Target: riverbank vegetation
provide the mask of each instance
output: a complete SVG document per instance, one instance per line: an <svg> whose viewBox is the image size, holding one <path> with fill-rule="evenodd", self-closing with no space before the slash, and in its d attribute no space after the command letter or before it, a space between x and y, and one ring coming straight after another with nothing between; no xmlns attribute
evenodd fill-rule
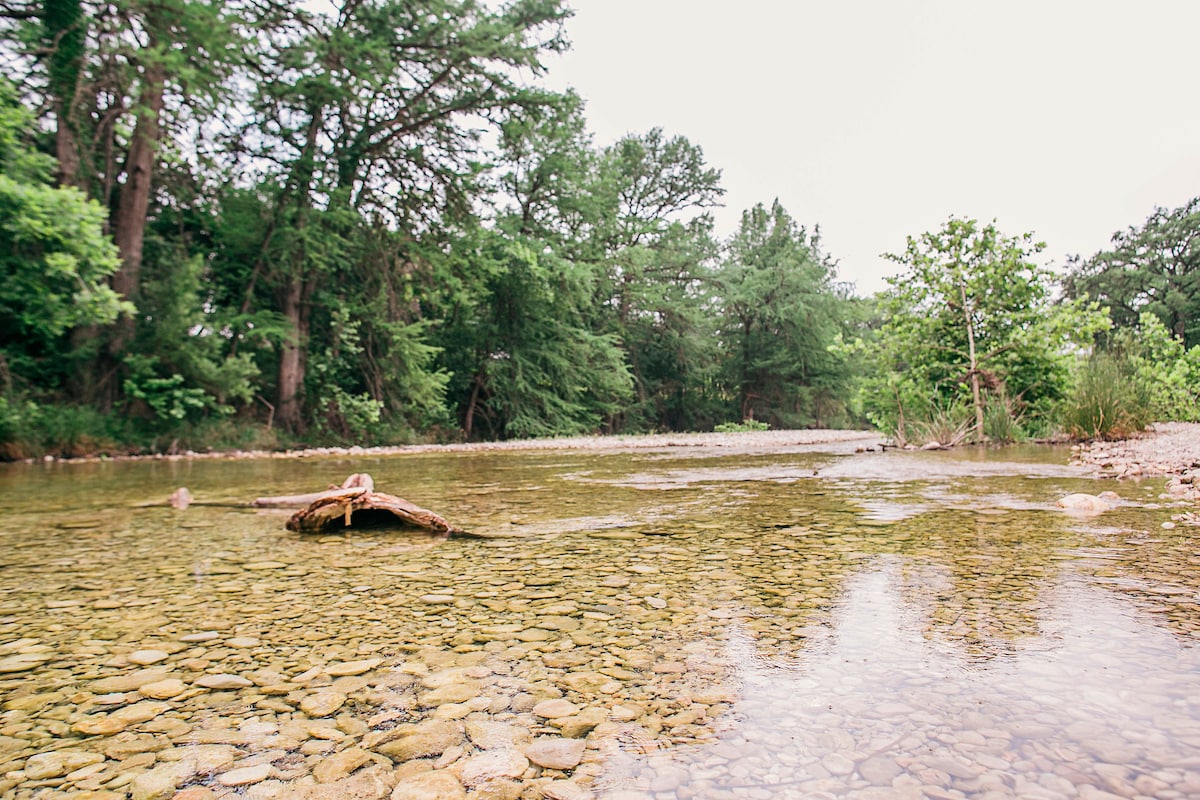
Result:
<svg viewBox="0 0 1200 800"><path fill-rule="evenodd" d="M721 173L685 135L654 129L602 144L589 135L583 98L539 86L548 57L568 47L560 28L571 10L560 0L518 0L500 8L468 1L354 3L328 16L287 4L52 0L32 10L0 10L7 79L0 83L0 457L285 446L300 443L379 444L605 433L873 425L902 441L1001 441L1061 434L1095 438L1136 430L1150 419L1200 420L1200 198L1114 236L1112 248L1055 273L1039 263L1035 237L956 217L898 247L890 289L865 299L838 278L836 254L776 201L747 208L733 234L718 236L709 211L722 201Z"/></svg>

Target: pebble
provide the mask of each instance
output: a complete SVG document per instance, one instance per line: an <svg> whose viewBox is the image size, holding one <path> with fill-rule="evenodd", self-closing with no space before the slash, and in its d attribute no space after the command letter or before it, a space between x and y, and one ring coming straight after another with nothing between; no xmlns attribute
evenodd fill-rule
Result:
<svg viewBox="0 0 1200 800"><path fill-rule="evenodd" d="M304 697L300 702L300 709L310 717L327 717L338 711L347 701L347 695L336 691L329 690L318 692Z"/></svg>
<svg viewBox="0 0 1200 800"><path fill-rule="evenodd" d="M218 673L203 675L196 680L195 685L210 689L221 690L247 688L253 686L253 682L239 675Z"/></svg>
<svg viewBox="0 0 1200 800"><path fill-rule="evenodd" d="M127 656L130 662L138 665L147 666L163 661L169 658L170 654L161 650L147 649L132 652Z"/></svg>
<svg viewBox="0 0 1200 800"><path fill-rule="evenodd" d="M313 777L320 783L331 783L343 779L360 767L372 761L372 754L360 748L353 747L341 751L320 761L313 770Z"/></svg>
<svg viewBox="0 0 1200 800"><path fill-rule="evenodd" d="M470 757L459 769L462 782L469 787L473 786L498 778L519 778L529 766L529 760L517 750L492 750Z"/></svg>
<svg viewBox="0 0 1200 800"><path fill-rule="evenodd" d="M60 777L84 767L104 762L105 756L97 753L74 749L66 749L44 753L36 754L28 758L23 768L27 780L43 780Z"/></svg>
<svg viewBox="0 0 1200 800"><path fill-rule="evenodd" d="M240 637L235 637L225 640L224 644L230 647L242 649L254 648L259 646L261 642L258 638L249 636L242 636Z"/></svg>
<svg viewBox="0 0 1200 800"><path fill-rule="evenodd" d="M181 694L186 691L187 687L182 680L171 678L143 685L138 690L143 696L156 699L168 699Z"/></svg>
<svg viewBox="0 0 1200 800"><path fill-rule="evenodd" d="M559 770L569 770L575 768L582 759L586 744L583 739L553 738L541 738L534 741L524 748L524 754L528 760L537 765L545 768Z"/></svg>
<svg viewBox="0 0 1200 800"><path fill-rule="evenodd" d="M379 658L368 659L348 662L337 662L326 665L325 672L333 677L351 676L358 675L368 672L383 663L383 659Z"/></svg>
<svg viewBox="0 0 1200 800"><path fill-rule="evenodd" d="M560 699L550 699L537 704L532 709L533 713L541 717L549 719L554 719L571 716L576 714L580 711L580 707L566 700Z"/></svg>
<svg viewBox="0 0 1200 800"><path fill-rule="evenodd" d="M271 776L273 769L271 763L262 764L235 769L218 775L217 782L224 786L231 787L239 787L262 782Z"/></svg>
<svg viewBox="0 0 1200 800"><path fill-rule="evenodd" d="M390 800L466 800L467 796L465 788L458 779L446 771L439 771L415 775L402 779L395 786L390 796Z"/></svg>

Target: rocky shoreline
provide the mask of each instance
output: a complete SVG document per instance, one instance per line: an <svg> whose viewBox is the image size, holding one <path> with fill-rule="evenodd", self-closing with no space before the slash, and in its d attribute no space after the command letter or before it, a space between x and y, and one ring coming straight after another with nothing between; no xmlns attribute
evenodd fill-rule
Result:
<svg viewBox="0 0 1200 800"><path fill-rule="evenodd" d="M25 459L23 463L45 462L92 463L104 461L142 461L149 460L176 461L196 459L293 459L334 456L359 457L438 452L475 452L553 450L622 450L676 447L714 447L748 449L776 448L850 442L878 442L882 437L874 431L827 429L781 430L718 433L713 432L627 435L607 435L462 443L375 446L321 447L277 451L257 450L239 450L202 452L189 450L181 453L99 456L66 459L47 456L41 459Z"/></svg>
<svg viewBox="0 0 1200 800"><path fill-rule="evenodd" d="M1139 479L1167 477L1167 482L1163 499L1194 502L1200 499L1200 423L1155 423L1143 436L1114 442L1096 441L1073 446L1071 464L1075 466L1092 467L1098 478ZM1195 514L1182 516L1192 519Z"/></svg>

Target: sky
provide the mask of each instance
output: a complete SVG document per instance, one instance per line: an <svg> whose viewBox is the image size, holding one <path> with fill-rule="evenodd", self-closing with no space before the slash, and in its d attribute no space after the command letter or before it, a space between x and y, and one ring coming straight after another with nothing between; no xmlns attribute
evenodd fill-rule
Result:
<svg viewBox="0 0 1200 800"><path fill-rule="evenodd" d="M951 215L993 221L1007 236L1030 232L1047 245L1040 261L1061 270L1072 253L1086 257L1106 248L1114 232L1142 224L1156 207L1176 208L1200 193L1200 99L1195 40L1200 28L1200 2L1193 0L739 0L571 0L570 52L547 59L549 85L574 88L587 101L586 115L598 146L657 126L701 146L710 165L721 170L725 206L715 212L718 234L733 233L744 208L778 199L802 226L820 226L825 250L839 261L839 276L865 295L886 287L884 278L903 269L880 254L904 251L907 236L938 229Z"/></svg>

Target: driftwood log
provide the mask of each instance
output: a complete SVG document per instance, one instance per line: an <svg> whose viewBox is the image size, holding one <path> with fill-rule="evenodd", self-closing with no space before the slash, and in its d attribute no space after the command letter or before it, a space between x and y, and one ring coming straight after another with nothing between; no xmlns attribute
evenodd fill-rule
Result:
<svg viewBox="0 0 1200 800"><path fill-rule="evenodd" d="M285 507L306 506L289 518L285 526L290 530L302 533L318 533L348 529L353 526L400 525L445 535L460 531L434 512L417 506L402 498L374 491L374 481L368 473L357 473L348 477L341 487L305 495L259 498L252 504L259 507Z"/></svg>

